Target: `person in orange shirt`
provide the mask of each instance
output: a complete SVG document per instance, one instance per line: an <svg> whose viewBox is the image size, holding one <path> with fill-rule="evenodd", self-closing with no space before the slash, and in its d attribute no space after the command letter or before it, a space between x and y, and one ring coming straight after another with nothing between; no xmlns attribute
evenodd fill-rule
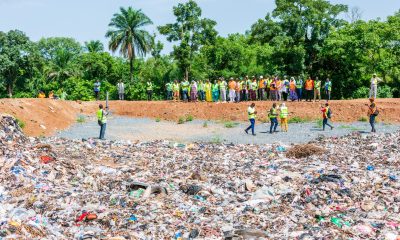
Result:
<svg viewBox="0 0 400 240"><path fill-rule="evenodd" d="M232 77L231 77L228 85L229 87L229 95L230 101L232 104L235 100L235 95L236 95L235 93L236 83Z"/></svg>
<svg viewBox="0 0 400 240"><path fill-rule="evenodd" d="M298 99L296 92L296 83L294 77L291 77L289 85L290 96L289 94L291 100L294 101Z"/></svg>
<svg viewBox="0 0 400 240"><path fill-rule="evenodd" d="M277 88L276 90L277 79L275 76L270 84L270 93L271 99L272 101L276 101L277 99Z"/></svg>
<svg viewBox="0 0 400 240"><path fill-rule="evenodd" d="M282 82L278 76L276 83L277 100L277 101L281 101L282 97Z"/></svg>
<svg viewBox="0 0 400 240"><path fill-rule="evenodd" d="M258 93L258 98L260 99L257 99L262 101L264 96L265 86L266 85L263 76L260 76L259 84Z"/></svg>
<svg viewBox="0 0 400 240"><path fill-rule="evenodd" d="M311 102L313 97L314 86L314 82L311 78L310 76L309 76L305 83L306 97L306 101L310 100L309 101Z"/></svg>

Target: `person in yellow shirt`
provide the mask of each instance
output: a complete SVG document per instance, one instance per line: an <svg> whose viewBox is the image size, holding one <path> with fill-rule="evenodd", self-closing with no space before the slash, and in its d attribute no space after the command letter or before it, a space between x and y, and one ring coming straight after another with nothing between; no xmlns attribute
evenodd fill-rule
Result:
<svg viewBox="0 0 400 240"><path fill-rule="evenodd" d="M205 86L206 100L208 102L212 102L212 83L211 85L210 80L207 79L206 82Z"/></svg>
<svg viewBox="0 0 400 240"><path fill-rule="evenodd" d="M254 136L256 135L254 131L255 125L255 120L257 112L255 108L255 103L251 103L252 104L247 108L248 118L250 122L250 126L246 129L245 130L246 134L248 134L248 132L251 128L252 132L253 137Z"/></svg>
<svg viewBox="0 0 400 240"><path fill-rule="evenodd" d="M288 118L289 112L288 114L288 109L285 105L285 103L282 103L280 106L279 111L280 109L280 114L281 128L282 132L288 132Z"/></svg>
<svg viewBox="0 0 400 240"><path fill-rule="evenodd" d="M179 101L180 99L180 85L177 80L175 80L172 86L173 93L173 97L174 101Z"/></svg>
<svg viewBox="0 0 400 240"><path fill-rule="evenodd" d="M46 98L46 96L44 92L42 91L40 91L38 95L38 98Z"/></svg>

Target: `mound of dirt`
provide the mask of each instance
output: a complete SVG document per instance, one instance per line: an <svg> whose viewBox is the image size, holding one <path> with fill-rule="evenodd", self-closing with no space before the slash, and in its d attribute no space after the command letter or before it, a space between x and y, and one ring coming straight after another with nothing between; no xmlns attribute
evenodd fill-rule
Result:
<svg viewBox="0 0 400 240"><path fill-rule="evenodd" d="M65 101L46 99L0 99L0 112L6 113L14 116L25 123L24 133L30 136L50 136L59 131L68 128L71 124L76 123L79 114L95 116L96 111L99 103L105 103L100 101L87 102L73 101ZM179 103L167 101L110 101L110 109L112 114L117 115L139 118L158 118L164 120L176 121L180 118L190 115L195 119L212 120L248 121L246 112L249 102L233 103ZM356 100L346 100L330 101L331 107L333 112L332 121L341 122L353 122L361 119L366 120L367 107L364 105L369 102L363 98ZM297 117L300 121L311 121L321 118L320 105L325 102L288 102L289 118ZM380 114L377 120L385 122L400 123L400 108L399 99L377 99L377 105L380 110ZM267 119L267 110L271 108L272 101L256 101L256 107L258 114L257 119L261 121Z"/></svg>

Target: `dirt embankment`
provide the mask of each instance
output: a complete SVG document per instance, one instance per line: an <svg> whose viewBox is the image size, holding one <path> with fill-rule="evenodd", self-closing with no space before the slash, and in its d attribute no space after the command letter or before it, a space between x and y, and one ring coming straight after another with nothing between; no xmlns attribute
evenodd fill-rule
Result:
<svg viewBox="0 0 400 240"><path fill-rule="evenodd" d="M48 136L54 134L56 131L64 129L76 122L78 114L95 114L97 107L100 102L86 102L64 101L45 99L0 99L0 112L13 115L25 123L24 132L30 136L37 136L41 135ZM247 121L247 115L246 110L249 102L235 103L184 103L166 102L110 101L110 108L113 114L125 116L145 118L158 118L175 121L179 118L191 114L195 119L214 120ZM333 121L348 122L356 121L366 115L367 109L365 105L369 101L364 99L358 100L345 100L331 101L331 105L333 113ZM291 118L295 116L305 119L311 120L320 118L321 114L319 108L323 102L312 103L306 102L288 102L287 104ZM376 104L380 110L379 120L387 122L400 123L400 99L379 99ZM266 119L266 113L273 103L265 100L261 102L256 102L256 107L259 119Z"/></svg>

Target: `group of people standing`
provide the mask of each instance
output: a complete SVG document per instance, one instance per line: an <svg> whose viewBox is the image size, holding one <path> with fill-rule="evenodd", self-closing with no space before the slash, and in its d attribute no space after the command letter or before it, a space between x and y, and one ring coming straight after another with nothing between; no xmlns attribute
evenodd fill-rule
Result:
<svg viewBox="0 0 400 240"><path fill-rule="evenodd" d="M325 80L324 86L317 76L314 81L310 76L304 82L300 77L296 80L293 76L289 79L285 76L282 80L279 76L267 77L259 76L258 80L255 76L251 78L246 77L237 79L230 78L228 82L222 77L212 83L210 80L191 81L185 80L181 82L175 81L166 84L166 99L169 100L191 102L203 101L210 102L232 102L264 100L279 101L300 101L304 99L310 101L321 100L321 87L324 91L326 100L331 100L332 83L329 78Z"/></svg>

